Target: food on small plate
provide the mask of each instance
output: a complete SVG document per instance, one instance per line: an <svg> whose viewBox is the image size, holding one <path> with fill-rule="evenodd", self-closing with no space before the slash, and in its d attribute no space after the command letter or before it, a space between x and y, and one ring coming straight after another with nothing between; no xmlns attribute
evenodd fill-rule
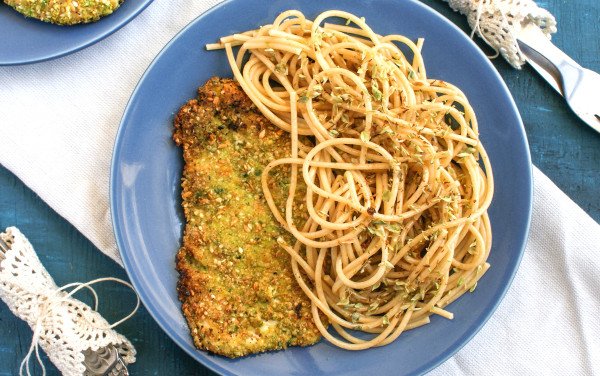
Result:
<svg viewBox="0 0 600 376"><path fill-rule="evenodd" d="M178 292L194 343L198 348L229 357L237 357L260 352L314 344L321 336L313 321L310 300L305 296L295 280L287 251L279 246L277 239L282 237L291 242L293 238L278 224L265 200L261 183L262 171L270 161L285 156L292 147L288 133L271 124L256 108L237 83L229 79L212 78L200 89L196 99L191 100L181 108L175 118L173 139L183 150L182 204L186 221L182 245L177 256L177 269L180 274ZM289 191L289 168L283 168L272 174L270 189L276 204L284 206Z"/></svg>
<svg viewBox="0 0 600 376"><path fill-rule="evenodd" d="M46 22L62 25L73 25L94 22L105 16L112 14L121 4L124 0L4 0L5 3L24 15L33 18Z"/></svg>

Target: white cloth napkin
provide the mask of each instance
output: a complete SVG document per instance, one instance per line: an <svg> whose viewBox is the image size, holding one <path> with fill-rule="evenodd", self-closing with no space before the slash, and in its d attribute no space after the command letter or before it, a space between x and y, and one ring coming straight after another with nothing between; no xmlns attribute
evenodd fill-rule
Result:
<svg viewBox="0 0 600 376"><path fill-rule="evenodd" d="M559 189L538 169L534 167L534 197L532 221L526 250L517 274L507 294L496 312L475 338L454 356L430 375L600 375L600 226Z"/></svg>
<svg viewBox="0 0 600 376"><path fill-rule="evenodd" d="M58 60L28 66L0 68L0 161L61 215L68 220L103 252L120 263L111 225L108 200L109 168L114 139L124 107L139 78L159 50L187 23L219 1L215 0L178 1L156 0L148 9L116 34L89 48ZM539 171L535 169L535 196L533 220L528 246L518 274L508 294L495 314L479 334L453 358L434 371L434 375L525 374L600 374L600 260L600 227Z"/></svg>

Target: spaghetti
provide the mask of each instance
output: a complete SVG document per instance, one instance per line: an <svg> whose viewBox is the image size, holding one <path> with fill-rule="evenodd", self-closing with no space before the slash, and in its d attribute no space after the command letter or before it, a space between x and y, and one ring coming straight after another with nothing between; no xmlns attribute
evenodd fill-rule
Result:
<svg viewBox="0 0 600 376"><path fill-rule="evenodd" d="M493 177L488 157L479 139L476 117L465 95L456 87L444 81L427 78L422 53L423 40L412 41L401 35L379 36L360 18L343 11L326 11L311 22L300 11L290 10L279 15L271 25L221 38L220 42L208 45L208 49L224 48L235 78L262 113L275 125L291 134L290 157L272 161L263 171L262 182L265 197L276 219L297 241L288 245L281 237L277 242L291 255L291 265L297 282L311 301L314 321L324 337L343 349L358 350L389 344L404 331L428 323L430 315L437 314L452 320L453 314L443 308L467 291L472 291L489 266L486 262L491 246L491 229L487 213L493 194ZM284 208L278 208L269 189L270 171L284 166L290 170L289 194ZM298 184L306 184L306 197L296 206ZM293 211L298 208L306 210L304 223L296 223ZM347 20L346 25L324 23L331 18ZM327 321L338 332L338 337L327 331ZM356 329L370 334L356 336Z"/></svg>

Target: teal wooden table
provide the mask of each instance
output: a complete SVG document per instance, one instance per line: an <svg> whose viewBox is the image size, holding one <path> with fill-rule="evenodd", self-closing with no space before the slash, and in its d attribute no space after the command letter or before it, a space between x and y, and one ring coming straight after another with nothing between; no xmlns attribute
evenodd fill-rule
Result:
<svg viewBox="0 0 600 376"><path fill-rule="evenodd" d="M597 221L600 221L600 136L581 122L568 108L563 99L528 67L520 71L512 69L504 60L496 59L494 64L503 77L514 97L523 118L531 150L533 162L576 202ZM0 166L0 228L16 225L30 239L45 266L59 285L75 281L86 281L105 276L128 278L122 268L101 253L71 225L61 218L10 172ZM181 350L164 334L143 307L132 319L117 329L129 338L138 350L138 362L130 366L131 375L214 375ZM550 0L537 2L556 16L558 23L558 32L553 39L554 43L584 66L600 73L600 0ZM18 374L19 365L30 345L31 331L25 323L19 320L0 301L0 376ZM100 310L111 322L126 314L133 304L133 298L126 289L118 285L107 284L97 287L101 298ZM423 1L467 31L468 25L464 17L451 11L442 0ZM58 371L46 360L50 375L59 375ZM91 298L82 294L83 300Z"/></svg>

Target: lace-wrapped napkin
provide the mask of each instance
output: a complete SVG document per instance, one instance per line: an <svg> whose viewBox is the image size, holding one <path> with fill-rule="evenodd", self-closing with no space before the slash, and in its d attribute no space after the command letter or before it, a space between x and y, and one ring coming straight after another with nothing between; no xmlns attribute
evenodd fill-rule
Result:
<svg viewBox="0 0 600 376"><path fill-rule="evenodd" d="M94 351L113 344L126 364L135 362L136 351L130 341L112 328L129 317L111 325L94 309L71 296L81 288L89 288L94 283L108 280L124 283L111 277L85 283L73 283L59 288L41 263L30 243L18 229L12 227L0 234L0 238L11 247L0 262L0 297L15 315L28 323L33 332L33 339L27 356L21 365L20 373L26 372L30 375L29 360L33 354L43 367L37 346L42 348L50 359L65 376L81 376L86 372L84 351L88 349Z"/></svg>
<svg viewBox="0 0 600 376"><path fill-rule="evenodd" d="M554 16L531 0L446 0L451 8L466 16L473 31L471 37L476 33L489 45L496 51L496 56L500 54L514 67L518 69L526 62L526 58L521 51L517 42L517 37L522 27L527 23L532 23L538 26L548 38L557 30Z"/></svg>

